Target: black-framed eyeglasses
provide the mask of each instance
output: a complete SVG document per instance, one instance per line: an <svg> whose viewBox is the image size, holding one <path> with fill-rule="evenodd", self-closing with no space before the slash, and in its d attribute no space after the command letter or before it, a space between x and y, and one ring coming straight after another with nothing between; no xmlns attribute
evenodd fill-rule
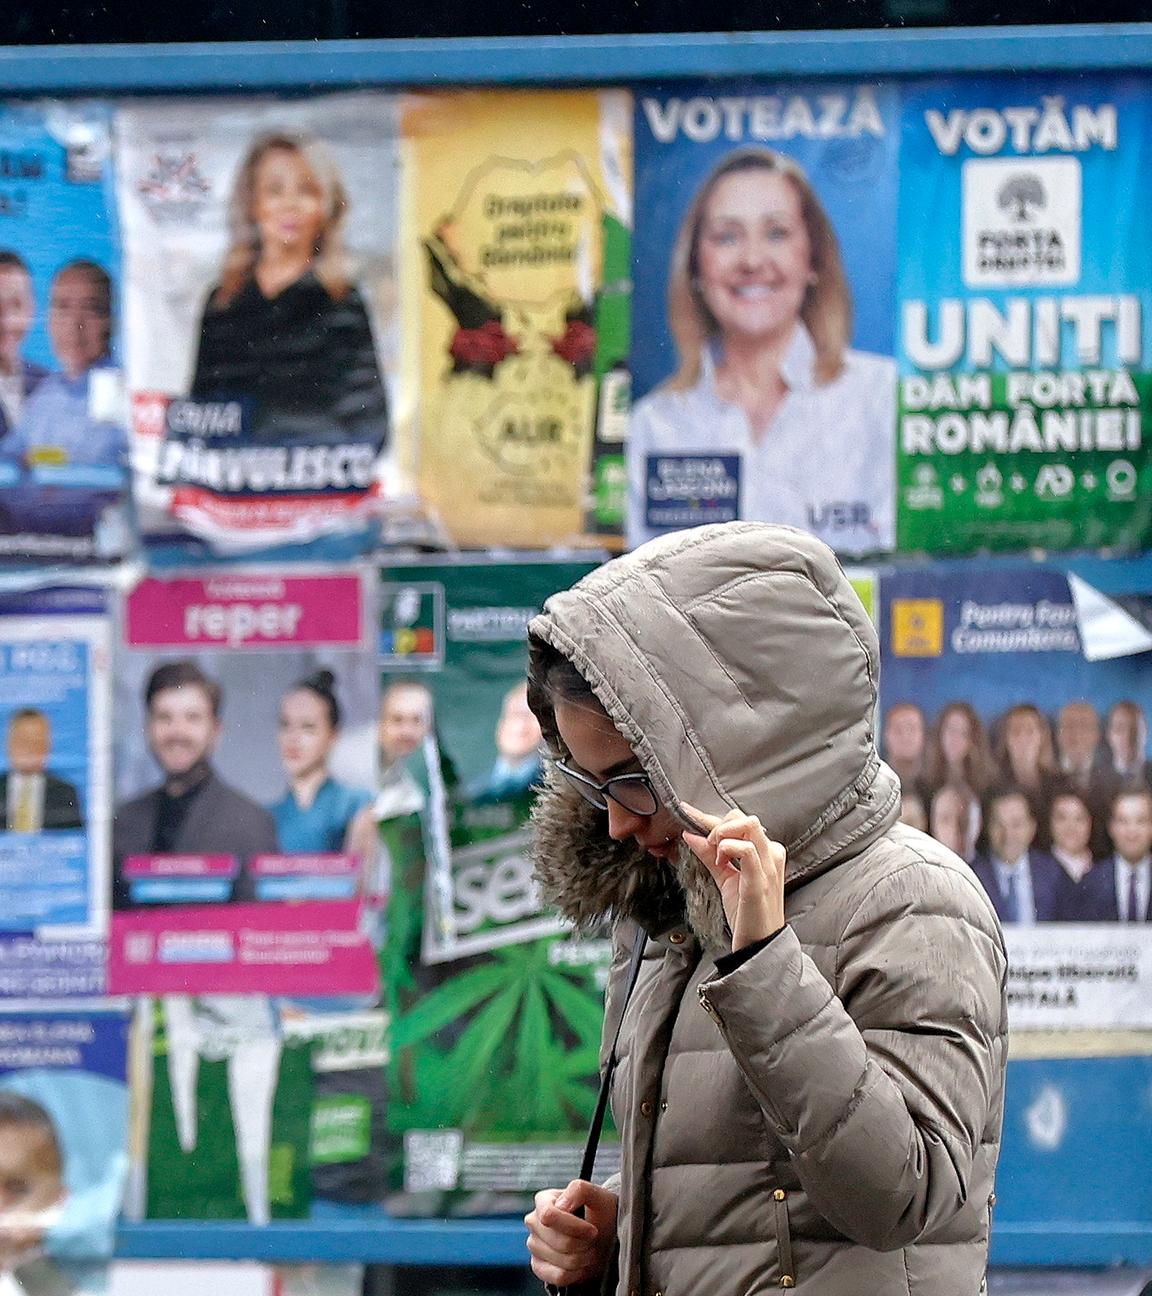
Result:
<svg viewBox="0 0 1152 1296"><path fill-rule="evenodd" d="M602 810L607 810L609 798L629 812L636 815L646 817L656 814L660 805L648 775L642 772L630 773L614 776L600 783L558 759L553 759L552 763L586 801Z"/></svg>

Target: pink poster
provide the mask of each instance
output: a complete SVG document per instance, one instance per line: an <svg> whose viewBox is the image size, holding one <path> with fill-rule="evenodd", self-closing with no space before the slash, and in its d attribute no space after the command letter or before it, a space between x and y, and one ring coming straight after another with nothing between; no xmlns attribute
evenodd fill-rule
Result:
<svg viewBox="0 0 1152 1296"><path fill-rule="evenodd" d="M142 580L123 600L123 646L115 683L114 767L116 800L112 839L112 941L109 990L113 993L262 993L292 995L372 994L376 987L375 957L368 932L374 929L384 890L374 815L378 678L366 599L369 587L361 573L238 567Z"/></svg>

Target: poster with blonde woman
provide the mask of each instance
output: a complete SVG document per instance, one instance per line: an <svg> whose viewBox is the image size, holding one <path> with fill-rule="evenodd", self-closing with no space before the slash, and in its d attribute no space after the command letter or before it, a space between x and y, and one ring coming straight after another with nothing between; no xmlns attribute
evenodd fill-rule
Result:
<svg viewBox="0 0 1152 1296"><path fill-rule="evenodd" d="M632 341L634 407L629 430L629 539L633 544L681 527L740 518L789 524L811 531L842 554L859 555L892 549L895 382L893 352L898 103L893 86L791 84L785 89L768 85L726 86L701 96L695 87L667 87L637 95L634 318L646 321Z"/></svg>
<svg viewBox="0 0 1152 1296"><path fill-rule="evenodd" d="M125 107L118 116L119 201L125 236L129 386L132 391L136 489L142 529L153 542L189 536L219 552L289 545L328 536L335 555L365 547L391 488L389 370L396 161L392 101L380 95L343 95L296 102L186 100Z"/></svg>

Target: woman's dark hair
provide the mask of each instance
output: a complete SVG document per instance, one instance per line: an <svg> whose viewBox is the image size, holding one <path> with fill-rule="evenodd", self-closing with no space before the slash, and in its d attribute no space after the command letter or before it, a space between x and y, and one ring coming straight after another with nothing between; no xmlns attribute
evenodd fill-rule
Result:
<svg viewBox="0 0 1152 1296"><path fill-rule="evenodd" d="M341 709L335 693L335 675L330 669L319 669L295 683L289 691L293 692L302 690L312 692L325 704L328 712L330 726L334 729L339 729L341 722Z"/></svg>
<svg viewBox="0 0 1152 1296"><path fill-rule="evenodd" d="M548 697L569 702L592 701L600 705L590 684L571 661L552 645L540 644L533 665L533 674L539 686Z"/></svg>
<svg viewBox="0 0 1152 1296"><path fill-rule="evenodd" d="M528 701L531 709L538 719L545 742L554 754L563 753L565 749L555 723L554 708L557 701L588 705L603 709L590 684L569 659L555 647L533 637L531 645L528 679Z"/></svg>

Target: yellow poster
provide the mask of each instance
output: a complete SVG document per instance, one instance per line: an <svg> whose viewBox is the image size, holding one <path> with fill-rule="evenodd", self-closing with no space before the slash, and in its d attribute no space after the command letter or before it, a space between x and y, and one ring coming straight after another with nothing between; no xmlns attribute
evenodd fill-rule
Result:
<svg viewBox="0 0 1152 1296"><path fill-rule="evenodd" d="M457 545L543 547L590 539L610 544L621 532L624 496L623 438L626 421L631 193L630 100L624 92L476 92L411 97L404 105L402 300L404 304L404 367L409 389L418 393L410 446L421 495L435 524Z"/></svg>

